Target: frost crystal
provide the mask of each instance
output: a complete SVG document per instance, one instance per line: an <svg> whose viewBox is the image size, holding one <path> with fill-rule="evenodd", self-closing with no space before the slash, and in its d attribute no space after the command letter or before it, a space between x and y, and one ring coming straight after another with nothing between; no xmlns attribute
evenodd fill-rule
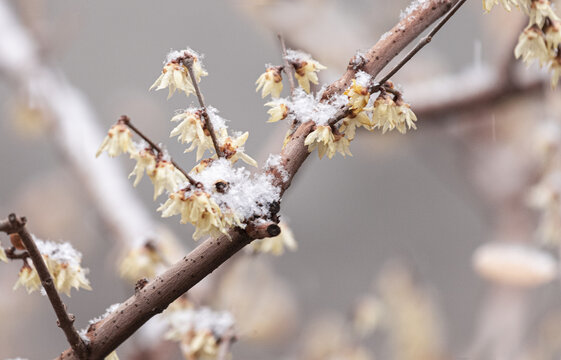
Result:
<svg viewBox="0 0 561 360"><path fill-rule="evenodd" d="M401 11L400 16L400 20L403 20L411 15L412 13L421 8L425 9L430 5L430 1L428 0L413 0L411 3L405 10Z"/></svg>
<svg viewBox="0 0 561 360"><path fill-rule="evenodd" d="M272 185L273 176L269 174L256 174L252 176L245 167L233 168L230 162L226 159L221 158L214 161L206 168L198 174L193 175L196 181L201 182L207 191L215 190L215 184L219 181L228 183L228 190L222 193L217 191L212 191L212 197L220 207L226 210L230 209L235 212L242 220L250 217L254 215L259 216L267 215L269 211L268 207L270 203L280 200L280 189Z"/></svg>
<svg viewBox="0 0 561 360"><path fill-rule="evenodd" d="M326 125L335 115L339 110L347 104L348 100L347 96L343 95L335 95L326 102L321 102L322 91L315 96L307 93L301 89L295 89L292 102L287 100L287 105L290 111L287 117L289 121L296 119L305 122L312 120L318 125Z"/></svg>
<svg viewBox="0 0 561 360"><path fill-rule="evenodd" d="M167 313L170 324L172 328L166 335L166 338L171 339L176 339L181 340L183 335L191 331L199 332L200 331L209 331L216 335L219 338L225 334L227 330L231 328L234 324L233 316L228 312L216 312L207 307L203 307L198 309L186 309L178 310Z"/></svg>
<svg viewBox="0 0 561 360"><path fill-rule="evenodd" d="M269 170L276 169L281 176L283 181L285 182L289 180L289 174L284 167L281 162L281 156L277 154L269 154L269 156L265 164L264 168L265 170Z"/></svg>
<svg viewBox="0 0 561 360"><path fill-rule="evenodd" d="M106 309L105 313L93 319L89 320L89 324L91 325L97 323L102 320L109 316L111 314L116 311L121 304L119 303L115 303Z"/></svg>

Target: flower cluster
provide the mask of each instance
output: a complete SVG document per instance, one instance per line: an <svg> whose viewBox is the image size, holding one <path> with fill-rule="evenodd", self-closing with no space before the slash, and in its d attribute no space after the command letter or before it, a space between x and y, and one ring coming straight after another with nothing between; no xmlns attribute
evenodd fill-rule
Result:
<svg viewBox="0 0 561 360"><path fill-rule="evenodd" d="M91 290L90 284L86 277L88 270L81 267L81 262L82 254L76 250L68 243L58 243L34 239L52 277L57 290L64 293L69 297L71 288L77 289L82 288L87 290ZM21 286L25 287L29 293L42 288L41 281L35 268L32 264L26 262L20 271L18 280L14 286L14 290Z"/></svg>
<svg viewBox="0 0 561 360"><path fill-rule="evenodd" d="M181 351L186 360L194 360L217 359L219 342L233 329L234 321L230 313L226 312L215 312L205 307L196 309L189 303L184 302L174 306L174 302L164 314L170 326L170 330L165 335L166 339L180 342Z"/></svg>
<svg viewBox="0 0 561 360"><path fill-rule="evenodd" d="M187 96L195 92L195 89L187 68L183 62L189 59L193 61L193 72L197 82L201 82L201 77L209 75L208 74L203 67L201 60L201 56L190 48L180 51L174 51L169 54L168 55L164 63L164 67L162 73L150 88L150 90L154 88L158 90L169 88L168 99L171 97L176 90L184 91Z"/></svg>
<svg viewBox="0 0 561 360"><path fill-rule="evenodd" d="M308 151L311 152L317 148L320 160L325 154L330 159L338 152L344 156L351 155L349 148L350 144L349 140L339 133L333 130L331 126L320 125L315 127L315 129L306 137L304 145L308 146Z"/></svg>
<svg viewBox="0 0 561 360"><path fill-rule="evenodd" d="M529 23L519 37L518 43L515 49L515 54L516 58L521 58L528 65L537 60L542 67L548 66L552 73L551 83L552 87L556 87L561 76L561 20L553 10L552 5L550 0L500 0L501 4L508 10L513 6L520 8L529 16ZM483 6L486 11L490 11L493 6L499 3L499 0L483 0Z"/></svg>

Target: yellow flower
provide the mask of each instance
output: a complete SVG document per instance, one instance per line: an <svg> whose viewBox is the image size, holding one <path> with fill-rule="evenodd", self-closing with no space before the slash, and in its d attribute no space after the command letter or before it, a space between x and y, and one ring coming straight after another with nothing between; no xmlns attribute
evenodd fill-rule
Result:
<svg viewBox="0 0 561 360"><path fill-rule="evenodd" d="M178 170L175 167L172 163L166 160L159 160L156 165L154 169L151 173L147 173L151 180L154 186L154 200L163 193L164 190L171 192L175 191L178 187L186 181L186 179L182 173Z"/></svg>
<svg viewBox="0 0 561 360"><path fill-rule="evenodd" d="M174 122L181 121L179 125L170 132L170 137L177 136L179 141L183 143L191 143L191 146L184 151L189 152L193 150L197 147L197 161L201 158L206 150L213 151L214 147L210 133L205 129L201 119L201 111L199 110L189 109L184 112L175 116L170 120Z"/></svg>
<svg viewBox="0 0 561 360"><path fill-rule="evenodd" d="M249 134L250 133L246 132L234 139L229 136L224 136L219 140L223 145L220 146L222 151L227 159L233 164L239 160L243 161L247 164L252 166L257 167L257 162L252 158L244 152L244 148L243 146L248 138Z"/></svg>
<svg viewBox="0 0 561 360"><path fill-rule="evenodd" d="M286 58L289 63L294 67L295 72L295 76L300 86L308 93L310 92L310 81L314 84L318 84L318 79L317 72L327 68L315 60L309 56L311 55L300 52L292 50L288 50Z"/></svg>
<svg viewBox="0 0 561 360"><path fill-rule="evenodd" d="M285 119L287 117L288 113L288 108L286 105L285 101L281 100L275 100L277 101L272 101L265 104L265 106L269 106L272 108L267 111L267 112L270 116L267 122L271 123L274 122Z"/></svg>
<svg viewBox="0 0 561 360"><path fill-rule="evenodd" d="M157 250L154 244L147 242L141 246L131 249L122 260L119 268L121 277L132 282L135 282L140 279L145 278L154 278L157 272L158 268L164 264L164 261Z"/></svg>
<svg viewBox="0 0 561 360"><path fill-rule="evenodd" d="M263 253L270 253L276 256L284 254L286 248L292 251L296 250L298 246L294 238L293 232L291 230L285 223L281 222L279 225L281 229L281 233L275 237L266 238L262 239L254 240L251 244L253 251Z"/></svg>
<svg viewBox="0 0 561 360"><path fill-rule="evenodd" d="M544 39L544 33L535 25L525 29L520 36L514 53L517 59L521 57L528 67L534 59L538 59L541 66L542 66L550 60L550 54Z"/></svg>
<svg viewBox="0 0 561 360"><path fill-rule="evenodd" d="M79 266L76 266L68 263L62 262L52 259L47 255L43 255L44 259L46 260L47 266L53 278L56 289L60 292L64 293L68 296L70 296L70 292L72 288L78 289L82 288L88 290L92 290L92 289L86 277L86 271Z"/></svg>
<svg viewBox="0 0 561 360"><path fill-rule="evenodd" d="M119 360L119 356L118 358L116 351L114 351L108 355L104 360Z"/></svg>
<svg viewBox="0 0 561 360"><path fill-rule="evenodd" d="M204 330L195 332L194 336L187 336L181 343L180 347L183 355L187 360L206 359L215 359L218 354L218 344L212 332Z"/></svg>
<svg viewBox="0 0 561 360"><path fill-rule="evenodd" d="M545 32L545 39L547 46L551 51L555 51L561 43L561 21L553 21L550 26L546 27Z"/></svg>
<svg viewBox="0 0 561 360"><path fill-rule="evenodd" d="M307 136L304 144L308 146L308 151L311 152L317 148L318 148L318 155L320 159L325 155L330 159L338 152L344 156L351 155L349 148L349 140L341 135L335 135L333 134L330 126L317 126L316 129Z"/></svg>
<svg viewBox="0 0 561 360"><path fill-rule="evenodd" d="M0 243L0 261L8 262L8 258L7 257L3 247L2 247Z"/></svg>
<svg viewBox="0 0 561 360"><path fill-rule="evenodd" d="M124 124L119 123L112 126L108 132L108 134L103 141L100 147L96 153L97 158L103 151L107 151L108 155L111 157L115 157L123 153L132 153L137 152L132 142L132 135L130 129Z"/></svg>
<svg viewBox="0 0 561 360"><path fill-rule="evenodd" d="M200 82L202 76L207 76L208 74L202 66L198 54L190 49L171 53L168 57L167 62L162 71L162 73L150 88L151 91L154 87L158 90L168 87L169 89L168 100L176 90L184 91L187 96L195 92L192 80L189 75L187 67L180 62L190 56L193 60L193 71L197 82Z"/></svg>
<svg viewBox="0 0 561 360"><path fill-rule="evenodd" d="M181 190L171 194L166 202L157 209L162 212L162 217L168 217L179 214L181 215L181 223L185 223L190 222L195 226L196 230L192 237L196 240L203 236L208 235L213 237L217 237L223 234L228 234L228 229L234 225L239 226L241 223L235 214L231 211L224 213L208 193L198 190L189 193L185 190Z"/></svg>
<svg viewBox="0 0 561 360"><path fill-rule="evenodd" d="M274 98L280 97L283 87L281 71L281 67L270 67L266 69L266 72L260 75L255 84L257 85L256 92L262 88L262 99L269 94Z"/></svg>
<svg viewBox="0 0 561 360"><path fill-rule="evenodd" d="M135 179L133 186L136 187L142 178L145 172L149 174L154 173L156 165L156 159L154 153L149 149L144 149L137 152L131 154L131 158L135 159L137 162L133 170L129 175L129 178L134 175Z"/></svg>
<svg viewBox="0 0 561 360"><path fill-rule="evenodd" d="M555 13L552 8L549 0L532 0L530 8L530 24L535 24L542 29L545 23L547 17L552 21L558 21L559 17Z"/></svg>
<svg viewBox="0 0 561 360"><path fill-rule="evenodd" d="M355 115L361 112L362 110L367 104L370 98L370 93L368 92L368 88L358 83L356 79L353 78L352 85L343 93L349 97L349 104L352 111Z"/></svg>
<svg viewBox="0 0 561 360"><path fill-rule="evenodd" d="M358 115L352 115L352 114L344 119L341 126L339 130L341 132L346 136L348 140L353 140L356 132L356 128L363 126L369 130L372 130L375 124L372 121L372 120L365 111L361 111Z"/></svg>
<svg viewBox="0 0 561 360"><path fill-rule="evenodd" d="M42 288L41 281L35 269L26 263L25 262L23 266L20 270L18 279L13 288L15 290L21 286L25 287L28 293L32 293L33 291L38 290Z"/></svg>
<svg viewBox="0 0 561 360"><path fill-rule="evenodd" d="M398 102L394 102L388 94L381 94L374 103L373 115L374 127L381 128L383 133L396 129L404 135L408 129L416 129L415 121L418 120L410 108L408 104L404 103L401 99L395 100Z"/></svg>
<svg viewBox="0 0 561 360"><path fill-rule="evenodd" d="M527 10L528 8L528 3L527 5L528 0L483 0L483 7L486 12L488 12L492 9L494 5L498 4L500 2L503 7L508 11L512 10L511 9L511 6L521 7L522 9Z"/></svg>

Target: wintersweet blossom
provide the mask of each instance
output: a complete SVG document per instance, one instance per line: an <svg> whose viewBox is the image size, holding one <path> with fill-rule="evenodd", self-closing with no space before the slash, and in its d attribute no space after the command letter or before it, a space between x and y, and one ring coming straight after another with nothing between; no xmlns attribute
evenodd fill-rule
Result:
<svg viewBox="0 0 561 360"><path fill-rule="evenodd" d="M114 351L108 355L104 360L119 360L119 356L118 358L116 351Z"/></svg>
<svg viewBox="0 0 561 360"><path fill-rule="evenodd" d="M559 17L555 13L551 7L551 2L548 0L533 0L530 7L529 11L530 19L530 24L535 24L541 28L544 26L545 22L548 18L552 21L558 21Z"/></svg>
<svg viewBox="0 0 561 360"><path fill-rule="evenodd" d="M253 251L263 253L270 253L276 256L279 256L285 253L285 248L292 251L296 251L298 247L297 243L291 230L285 223L281 222L279 225L281 229L281 233L277 236L273 237L255 240L251 243L251 247Z"/></svg>
<svg viewBox="0 0 561 360"><path fill-rule="evenodd" d="M366 111L362 111L355 115L352 114L343 119L341 127L340 126L339 131L345 135L348 140L353 140L356 133L356 129L362 126L369 130L372 130L375 124L373 122L371 118Z"/></svg>
<svg viewBox="0 0 561 360"><path fill-rule="evenodd" d="M147 174L150 178L154 186L154 200L164 192L164 190L171 192L175 191L178 187L186 181L185 177L170 161L164 160L158 160L154 169L153 172Z"/></svg>
<svg viewBox="0 0 561 360"><path fill-rule="evenodd" d="M235 138L229 136L220 138L221 149L227 159L233 164L239 160L241 160L247 164L252 166L257 167L257 162L252 158L244 152L244 148L243 146L248 138L249 134L250 133L246 132Z"/></svg>
<svg viewBox="0 0 561 360"><path fill-rule="evenodd" d="M288 50L286 58L293 66L295 71L295 76L300 86L308 93L310 92L310 82L317 85L319 81L316 73L327 68L321 64L317 61L313 59L310 55L297 51L292 50Z"/></svg>
<svg viewBox="0 0 561 360"><path fill-rule="evenodd" d="M333 134L332 130L330 126L316 126L315 130L310 133L306 138L304 144L308 146L308 151L311 152L317 148L318 150L318 155L320 159L325 155L330 159L338 152L344 156L348 155L352 155L349 149L350 143L348 139L339 134Z"/></svg>
<svg viewBox="0 0 561 360"><path fill-rule="evenodd" d="M196 230L192 237L196 240L203 236L207 235L217 237L223 234L228 234L228 229L234 225L241 225L240 221L233 211L223 212L209 194L201 190L189 191L184 189L171 194L166 202L157 209L162 212L162 217L169 217L175 215L181 215L181 223L185 223L190 222L195 226Z"/></svg>
<svg viewBox="0 0 561 360"><path fill-rule="evenodd" d="M110 157L115 157L123 153L134 153L136 150L134 145L132 141L132 135L130 130L125 124L119 123L112 126L108 132L108 135L104 139L97 152L96 153L96 158L104 151L106 151Z"/></svg>
<svg viewBox="0 0 561 360"><path fill-rule="evenodd" d="M7 257L4 249L1 245L0 243L0 261L8 262L8 258Z"/></svg>
<svg viewBox="0 0 561 360"><path fill-rule="evenodd" d="M550 55L544 37L544 35L541 29L534 25L527 28L522 32L520 36L514 52L517 59L521 57L528 67L534 60L538 60L541 66L550 61Z"/></svg>
<svg viewBox="0 0 561 360"><path fill-rule="evenodd" d="M551 86L555 88L559 82L559 80L561 77L561 52L552 62L550 66L550 67L552 74L551 82Z"/></svg>
<svg viewBox="0 0 561 360"><path fill-rule="evenodd" d="M180 51L176 51L169 54L165 65L162 71L162 73L150 88L151 91L154 87L157 90L163 89L169 87L168 100L176 90L184 91L187 96L195 92L194 86L193 84L187 68L181 61L189 57L193 59L193 72L197 82L200 82L201 77L208 75L201 64L200 57L197 53L190 49Z"/></svg>
<svg viewBox="0 0 561 360"><path fill-rule="evenodd" d="M360 113L367 104L370 98L370 94L366 85L362 84L353 78L352 85L343 93L348 96L349 100L349 105L354 115Z"/></svg>
<svg viewBox="0 0 561 360"><path fill-rule="evenodd" d="M34 268L25 262L23 266L20 270L18 278L13 288L15 290L21 286L25 287L28 293L31 293L42 288L41 281L37 273Z"/></svg>
<svg viewBox="0 0 561 360"><path fill-rule="evenodd" d="M201 121L201 109L188 109L183 112L175 116L170 120L173 122L181 121L180 124L171 131L170 137L178 136L178 140L182 143L191 143L190 147L185 150L185 152L189 152L197 148L197 161L202 158L203 155L206 150L213 151L214 147L210 134Z"/></svg>
<svg viewBox="0 0 561 360"><path fill-rule="evenodd" d="M282 99L278 99L280 100L276 100L266 103L265 106L271 107L267 112L270 116L267 122L271 123L274 122L285 119L287 117L288 113L288 108L286 104L286 101Z"/></svg>
<svg viewBox="0 0 561 360"><path fill-rule="evenodd" d="M545 41L547 46L550 51L555 51L561 44L561 21L553 21L550 26L547 26L544 31L545 37Z"/></svg>
<svg viewBox="0 0 561 360"><path fill-rule="evenodd" d="M141 246L131 249L122 260L119 268L121 277L135 283L138 279L146 278L151 279L156 275L158 268L164 264L164 260L157 250L154 244L147 242Z"/></svg>
<svg viewBox="0 0 561 360"><path fill-rule="evenodd" d="M496 5L500 2L503 7L507 10L510 11L512 6L519 7L523 9L528 9L529 3L528 5L529 0L483 0L483 7L486 12L488 12Z"/></svg>
<svg viewBox="0 0 561 360"><path fill-rule="evenodd" d="M69 296L72 288L78 289L82 288L87 290L91 290L90 284L86 277L88 270L84 269L80 265L82 254L74 249L69 243L58 243L36 239L35 240L38 248L53 279L54 284L57 290ZM23 285L29 293L42 288L41 281L36 270L32 264L25 263L20 271L18 280L14 286L14 290Z"/></svg>
<svg viewBox="0 0 561 360"><path fill-rule="evenodd" d="M257 85L256 92L262 88L262 98L263 98L270 94L274 98L280 97L283 87L281 71L281 67L267 67L266 72L260 75L255 84Z"/></svg>
<svg viewBox="0 0 561 360"><path fill-rule="evenodd" d="M408 104L404 103L399 97L395 102L387 93L383 93L374 101L373 115L374 127L381 128L383 133L396 129L404 135L408 129L416 129L415 121L418 120L410 108Z"/></svg>
<svg viewBox="0 0 561 360"><path fill-rule="evenodd" d="M133 185L135 187L138 185L144 174L144 173L151 174L155 173L156 163L156 157L151 149L144 149L137 152L131 153L131 158L137 161L137 162L133 170L129 175L129 178L135 175L135 179Z"/></svg>

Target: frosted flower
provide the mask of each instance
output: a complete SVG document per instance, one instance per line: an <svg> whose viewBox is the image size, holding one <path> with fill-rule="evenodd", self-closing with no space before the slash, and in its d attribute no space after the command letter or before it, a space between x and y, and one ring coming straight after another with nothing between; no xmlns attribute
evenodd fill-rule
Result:
<svg viewBox="0 0 561 360"><path fill-rule="evenodd" d="M498 242L481 245L475 252L473 256L473 265L476 271L482 276L490 280L504 284L525 287L530 287L540 285L549 282L555 278L557 274L557 263L553 257L548 253L524 244Z"/></svg>
<svg viewBox="0 0 561 360"><path fill-rule="evenodd" d="M229 136L221 138L221 149L227 159L233 164L239 160L241 160L247 164L252 166L257 167L257 162L252 158L244 152L244 148L243 146L248 138L249 134L250 133L246 132L234 139Z"/></svg>
<svg viewBox="0 0 561 360"><path fill-rule="evenodd" d="M545 41L547 46L551 51L555 51L561 43L561 21L555 21L544 30L545 36Z"/></svg>
<svg viewBox="0 0 561 360"><path fill-rule="evenodd" d="M185 150L185 152L189 152L197 148L197 161L201 158L206 150L213 151L214 147L210 134L201 121L201 111L198 109L187 109L187 110L175 116L170 120L174 122L181 121L181 123L170 132L170 137L177 136L179 141L183 143L191 143L190 147Z"/></svg>
<svg viewBox="0 0 561 360"><path fill-rule="evenodd" d="M169 217L175 215L181 215L181 223L185 223L190 222L195 226L196 230L192 237L196 240L203 236L208 235L213 237L217 237L223 234L227 235L230 227L234 225L239 226L241 224L237 216L231 211L223 212L209 194L201 190L197 190L190 192L186 190L181 190L171 194L166 202L157 209L162 212L162 217Z"/></svg>
<svg viewBox="0 0 561 360"><path fill-rule="evenodd" d="M209 75L202 66L199 55L190 49L174 52L168 55L167 62L162 71L162 73L150 88L151 91L154 87L158 90L168 87L169 89L168 100L176 90L184 91L187 96L195 92L192 80L189 75L187 67L180 62L190 56L193 60L193 71L197 82L200 82L201 77Z"/></svg>
<svg viewBox="0 0 561 360"><path fill-rule="evenodd" d="M311 152L317 148L318 150L318 155L320 159L326 154L329 159L331 159L337 151L344 156L351 155L349 148L350 143L348 139L339 134L335 135L333 133L330 126L316 126L316 129L307 136L304 144L308 146L308 151Z"/></svg>
<svg viewBox="0 0 561 360"><path fill-rule="evenodd" d="M153 152L149 149L144 149L137 152L131 153L131 158L137 162L133 170L129 175L129 178L135 175L135 179L133 185L135 187L138 185L143 176L145 172L148 174L152 174L155 172L156 164L156 158Z"/></svg>
<svg viewBox="0 0 561 360"><path fill-rule="evenodd" d="M286 58L293 66L295 71L295 76L300 86L308 93L310 92L310 82L317 85L319 81L317 74L318 71L326 69L326 67L321 64L317 61L311 58L312 57L308 54L292 50L288 50Z"/></svg>
<svg viewBox="0 0 561 360"><path fill-rule="evenodd" d="M115 157L123 153L134 153L136 150L133 144L132 139L132 135L130 130L125 124L119 123L112 126L109 131L108 134L103 141L100 147L96 153L97 158L103 151L107 151L108 155L111 157Z"/></svg>
<svg viewBox="0 0 561 360"><path fill-rule="evenodd" d="M8 262L8 258L7 257L4 249L1 245L0 243L0 261Z"/></svg>
<svg viewBox="0 0 561 360"><path fill-rule="evenodd" d="M517 59L521 57L528 67L534 60L538 60L541 66L547 63L550 59L549 51L545 42L543 32L536 26L532 26L525 29L520 36L514 52Z"/></svg>
<svg viewBox="0 0 561 360"><path fill-rule="evenodd" d="M178 187L186 181L185 176L178 170L175 167L172 163L166 160L159 160L154 168L153 172L147 174L150 178L154 186L154 200L164 192L164 190L171 192L175 191Z"/></svg>
<svg viewBox="0 0 561 360"><path fill-rule="evenodd" d="M133 282L143 278L154 278L157 273L158 268L164 264L164 261L157 250L154 244L148 242L142 246L131 249L122 260L119 269L121 277Z"/></svg>
<svg viewBox="0 0 561 360"><path fill-rule="evenodd" d="M271 123L274 122L285 119L287 117L288 113L288 108L285 101L282 99L279 100L277 100L266 103L265 106L269 106L272 108L267 111L267 112L270 116L267 122Z"/></svg>
<svg viewBox="0 0 561 360"><path fill-rule="evenodd" d="M410 108L408 104L404 103L401 99L398 99L394 102L387 93L384 93L379 96L374 103L373 116L374 127L381 128L383 133L396 129L404 135L408 129L416 129L415 121L418 120Z"/></svg>
<svg viewBox="0 0 561 360"><path fill-rule="evenodd" d="M395 127L400 133L405 134L408 129L416 129L415 121L418 120L416 116L410 108L409 104L405 103L399 99L396 103L396 107L395 110L397 114Z"/></svg>
<svg viewBox="0 0 561 360"><path fill-rule="evenodd" d="M13 288L15 290L21 286L25 287L28 293L32 293L33 291L38 290L42 288L41 281L35 269L26 263L25 262L23 266L20 270L18 279Z"/></svg>
<svg viewBox="0 0 561 360"><path fill-rule="evenodd" d="M281 71L281 67L267 67L266 72L260 75L255 84L257 85L256 92L262 88L262 98L270 94L274 98L280 97L283 87Z"/></svg>
<svg viewBox="0 0 561 360"><path fill-rule="evenodd" d="M552 8L549 0L532 0L530 8L530 24L535 24L541 28L545 25L546 17L553 21L558 21L559 17L555 13Z"/></svg>
<svg viewBox="0 0 561 360"><path fill-rule="evenodd" d="M263 253L270 253L276 256L279 256L285 253L285 248L292 251L296 251L298 246L294 238L293 232L291 230L285 223L281 222L279 225L281 229L281 232L278 236L255 240L251 244L253 251Z"/></svg>
<svg viewBox="0 0 561 360"><path fill-rule="evenodd" d="M57 243L35 239L38 248L53 279L54 284L57 290L69 296L72 288L78 289L82 288L87 290L91 290L90 284L86 277L87 269L83 269L80 265L82 254L74 249L69 243ZM36 270L33 266L25 263L20 272L19 278L14 287L15 290L20 286L24 286L29 293L42 288L41 282Z"/></svg>
<svg viewBox="0 0 561 360"><path fill-rule="evenodd" d="M349 97L349 105L354 115L360 113L367 104L370 98L370 94L366 85L359 82L353 78L352 85L343 93Z"/></svg>

